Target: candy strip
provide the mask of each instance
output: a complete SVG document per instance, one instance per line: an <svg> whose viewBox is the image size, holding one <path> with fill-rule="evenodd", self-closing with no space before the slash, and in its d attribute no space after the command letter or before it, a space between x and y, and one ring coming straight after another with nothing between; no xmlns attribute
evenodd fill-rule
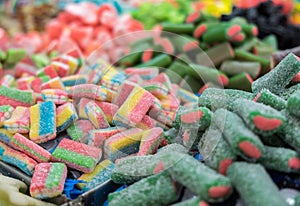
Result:
<svg viewBox="0 0 300 206"><path fill-rule="evenodd" d="M264 151L264 147L262 143L258 137L250 130L246 127L240 117L233 113L224 109L220 109L215 112L214 117L212 121L224 135L224 137L231 147L234 152L247 160L254 161L260 158ZM231 125L234 124L234 126Z"/></svg>
<svg viewBox="0 0 300 206"><path fill-rule="evenodd" d="M115 115L119 108L117 105L106 102L100 102L96 101L95 103L100 107L104 114L108 122L108 123L112 124L114 115Z"/></svg>
<svg viewBox="0 0 300 206"><path fill-rule="evenodd" d="M121 86L120 86L116 96L115 97L113 101L113 103L120 107L124 102L132 91L132 90L138 85L134 83L129 81L124 81Z"/></svg>
<svg viewBox="0 0 300 206"><path fill-rule="evenodd" d="M225 140L223 137L222 132L217 129L214 125L211 125L206 131L202 137L198 146L199 151L206 165L216 170L220 173L224 175L226 175L227 170L228 168L236 158L235 154L232 150L230 146Z"/></svg>
<svg viewBox="0 0 300 206"><path fill-rule="evenodd" d="M254 79L257 78L260 73L261 69L260 63L256 62L252 62L231 60L226 60L228 61L223 61L221 65L220 70L229 76L233 76L244 72L249 74L253 80Z"/></svg>
<svg viewBox="0 0 300 206"><path fill-rule="evenodd" d="M63 131L68 128L70 124L78 119L78 117L75 109L72 103L68 102L70 103L66 103L56 108L56 130L58 133Z"/></svg>
<svg viewBox="0 0 300 206"><path fill-rule="evenodd" d="M202 37L203 42L210 44L212 43L221 42L225 42L225 41L230 39L236 35L241 31L241 26L237 24L221 24L220 26L216 27L213 28L204 33Z"/></svg>
<svg viewBox="0 0 300 206"><path fill-rule="evenodd" d="M245 203L247 206L267 205L281 206L287 204L280 194L278 189L268 174L263 167L257 164L252 164L244 162L236 162L231 165L227 171L227 175L230 179ZM265 198L272 196L274 198Z"/></svg>
<svg viewBox="0 0 300 206"><path fill-rule="evenodd" d="M3 86L7 87L11 87L15 84L15 80L14 76L10 75L11 74L7 74L3 76L0 81L0 85Z"/></svg>
<svg viewBox="0 0 300 206"><path fill-rule="evenodd" d="M41 87L42 90L47 89L56 89L65 90L65 88L60 77L56 77L56 78L51 79L48 81L42 84Z"/></svg>
<svg viewBox="0 0 300 206"><path fill-rule="evenodd" d="M78 178L78 180L82 180L86 182L87 183L82 183L78 184L79 188L83 189L83 190L87 191L94 188L99 185L100 185L106 181L109 180L113 169L114 169L114 164L109 160L104 160L100 162L91 173L86 173L82 175Z"/></svg>
<svg viewBox="0 0 300 206"><path fill-rule="evenodd" d="M28 133L30 128L30 108L18 106L13 112L10 118L7 120L3 122L3 125L6 130L11 133Z"/></svg>
<svg viewBox="0 0 300 206"><path fill-rule="evenodd" d="M160 26L162 26L163 31L179 34L192 34L194 30L194 25L192 24L178 24L168 23L164 23Z"/></svg>
<svg viewBox="0 0 300 206"><path fill-rule="evenodd" d="M144 131L138 128L133 128L121 132L114 135L107 139L104 144L105 157L109 159L114 162L117 159L138 152L138 148L142 137L143 132Z"/></svg>
<svg viewBox="0 0 300 206"><path fill-rule="evenodd" d="M262 156L262 157L259 161L260 164L269 169L271 169L284 172L295 172L299 171L300 167L300 158L298 154L293 150L285 148L265 146L265 151Z"/></svg>
<svg viewBox="0 0 300 206"><path fill-rule="evenodd" d="M109 128L93 130L90 130L88 133L88 145L101 148L104 144L104 141L109 138L116 134L117 134L126 130L125 128L119 127L109 127Z"/></svg>
<svg viewBox="0 0 300 206"><path fill-rule="evenodd" d="M269 106L265 105L261 103L257 103L253 101L243 99L239 99L234 102L234 104L236 113L243 119L245 123L251 130L260 135L266 136L270 136L279 131L284 127L286 120L286 118L278 111Z"/></svg>
<svg viewBox="0 0 300 206"><path fill-rule="evenodd" d="M46 89L41 91L43 100L46 101L51 101L55 103L56 104L63 104L67 102L68 100L68 95L64 90L56 89Z"/></svg>
<svg viewBox="0 0 300 206"><path fill-rule="evenodd" d="M109 205L112 206L116 205L119 206L124 206L132 203L133 201L137 205L167 205L177 200L177 192L172 179L167 173L161 173L144 179L138 182L119 192L111 193L108 197ZM163 188L161 187L163 184Z"/></svg>
<svg viewBox="0 0 300 206"><path fill-rule="evenodd" d="M54 161L64 162L68 167L87 173L92 172L96 165L99 161L102 155L102 153L101 149L97 148L78 142L64 138L57 146L52 154L52 157Z"/></svg>
<svg viewBox="0 0 300 206"><path fill-rule="evenodd" d="M256 96L253 100L253 101L265 104L270 106L277 110L282 110L286 108L287 104L287 102L285 100L278 96L272 93L267 89L262 89Z"/></svg>
<svg viewBox="0 0 300 206"><path fill-rule="evenodd" d="M9 88L4 86L0 86L0 105L9 105L13 107L21 106L28 107L34 104L35 102L35 97L33 93L32 92L17 90L19 89Z"/></svg>
<svg viewBox="0 0 300 206"><path fill-rule="evenodd" d="M153 67L149 68L128 68L124 70L125 74L127 74L129 76L135 75L135 74L139 75L142 79L146 80L150 80L157 76L159 73L159 71L157 67Z"/></svg>
<svg viewBox="0 0 300 206"><path fill-rule="evenodd" d="M11 148L8 146L0 142L0 160L7 163L15 166L25 173L30 176L32 176L34 169L37 164L37 162L23 153L20 152Z"/></svg>
<svg viewBox="0 0 300 206"><path fill-rule="evenodd" d="M30 188L30 192L31 196L40 199L44 199L58 196L58 195L62 194L64 187L65 182L67 175L67 168L65 164L61 163L39 163L35 168L35 170L31 181Z"/></svg>
<svg viewBox="0 0 300 206"><path fill-rule="evenodd" d="M299 57L298 57L291 53L287 56L272 70L267 74L253 82L252 86L252 90L255 94L259 92L263 89L267 89L271 92L277 95L281 93L290 82L293 78L300 70L300 62Z"/></svg>
<svg viewBox="0 0 300 206"><path fill-rule="evenodd" d="M86 104L92 101L93 101L93 100L86 98L81 98L78 104L76 105L78 116L81 119L88 119L88 117L86 113L85 108Z"/></svg>
<svg viewBox="0 0 300 206"><path fill-rule="evenodd" d="M36 74L37 77L47 76L51 78L52 79L58 77L58 75L55 69L50 65L47 66L37 71Z"/></svg>
<svg viewBox="0 0 300 206"><path fill-rule="evenodd" d="M156 127L159 127L160 126L159 122L157 122L154 118L153 120L150 116L146 115L145 115L141 121L141 122L137 124L137 127L141 129L146 130Z"/></svg>
<svg viewBox="0 0 300 206"><path fill-rule="evenodd" d="M164 138L163 129L158 127L156 127L151 129L150 129L143 132L139 148L139 151L137 155L141 155L139 156L145 155L154 154L157 150L163 138Z"/></svg>
<svg viewBox="0 0 300 206"><path fill-rule="evenodd" d="M132 91L126 100L119 109L115 115L113 119L113 121L117 126L118 122L119 122L126 125L133 125L133 126L139 123L147 112L154 101L154 96L147 91L142 88L138 86L136 86Z"/></svg>
<svg viewBox="0 0 300 206"><path fill-rule="evenodd" d="M204 107L197 107L199 108L191 109L186 109L180 113L180 123L182 127L187 128L196 128L200 131L203 131L207 129L210 124L212 114L210 110Z"/></svg>
<svg viewBox="0 0 300 206"><path fill-rule="evenodd" d="M160 54L149 61L145 63L137 65L136 67L142 68L147 67L160 67L165 68L169 66L171 64L172 60L170 56L166 54Z"/></svg>
<svg viewBox="0 0 300 206"><path fill-rule="evenodd" d="M45 102L43 103L37 104L31 107L30 110L30 131L29 135L30 139L36 143L40 143L45 142L52 139L56 137L56 108L54 103L52 102Z"/></svg>
<svg viewBox="0 0 300 206"><path fill-rule="evenodd" d="M231 111L234 109L233 104L234 101L240 98L252 100L255 96L251 93L243 91L231 89L230 89L229 89L207 88L202 94L199 98L199 106L206 107L210 109L212 111L214 111L220 108L225 108Z"/></svg>
<svg viewBox="0 0 300 206"><path fill-rule="evenodd" d="M84 143L87 143L88 141L87 136L88 138L88 133L90 130L94 130L95 128L89 120L78 120L74 122L70 124L70 125L67 129L67 133L70 137L72 140L77 141Z"/></svg>
<svg viewBox="0 0 300 206"><path fill-rule="evenodd" d="M289 113L297 117L300 117L300 110L299 112L300 106L299 107L300 103L300 90L298 90L292 94L288 99L287 104L287 109Z"/></svg>
<svg viewBox="0 0 300 206"><path fill-rule="evenodd" d="M105 89L103 87L92 84L83 84L79 85L76 85L70 88L69 95L71 98L75 99L79 99L84 97L87 98L94 100L104 101L107 97L107 93Z"/></svg>
<svg viewBox="0 0 300 206"><path fill-rule="evenodd" d="M249 74L247 73L240 73L230 78L228 83L227 88L232 89L236 89L246 91L251 91L251 85L253 81L253 80Z"/></svg>
<svg viewBox="0 0 300 206"><path fill-rule="evenodd" d="M30 157L34 159L38 162L47 162L50 160L51 156L51 154L46 150L37 144L29 140L29 139L18 133L16 133L11 139L10 144L12 147L24 153Z"/></svg>
<svg viewBox="0 0 300 206"><path fill-rule="evenodd" d="M107 128L109 127L109 123L108 123L105 115L101 108L95 103L95 102L91 101L90 102L86 104L85 109L86 115L87 113L88 118L96 129L102 129Z"/></svg>
<svg viewBox="0 0 300 206"><path fill-rule="evenodd" d="M165 158L172 160L176 159L175 164L171 166L168 170L174 179L189 189L194 193L199 195L205 200L212 202L216 202L221 201L227 198L231 194L232 190L231 184L229 179L217 173L216 172L190 156L182 153L171 152L167 154L166 153ZM161 167L164 167L163 162Z"/></svg>
<svg viewBox="0 0 300 206"><path fill-rule="evenodd" d="M65 77L62 78L63 85L66 86L64 87L71 86L69 87L81 84L86 84L87 82L87 77L88 76L84 75L76 74L78 75L73 75Z"/></svg>

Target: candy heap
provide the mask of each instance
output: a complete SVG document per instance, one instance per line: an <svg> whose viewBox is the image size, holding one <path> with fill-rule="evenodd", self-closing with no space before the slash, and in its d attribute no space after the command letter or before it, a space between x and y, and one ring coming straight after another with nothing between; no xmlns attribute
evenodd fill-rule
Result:
<svg viewBox="0 0 300 206"><path fill-rule="evenodd" d="M271 54L278 49L275 36L269 36L262 41L255 37L258 35L258 29L254 24L250 24L241 18L235 18L228 22L220 22L216 17L199 12L194 12L187 17L184 23L179 24L171 23L163 23L156 27L156 31L153 31L152 37L145 38L133 43L129 54L123 57L118 61L118 65L125 67L153 67L166 68L165 72L169 77L173 83L179 84L183 88L189 88L195 93L202 93L207 87L238 89L247 91L251 91L251 82L267 72L271 69L270 60Z"/></svg>
<svg viewBox="0 0 300 206"><path fill-rule="evenodd" d="M177 112L171 128L163 133L170 144L161 148L154 154L149 154L145 156L132 156L123 158L117 161L111 177L114 182L122 184L130 184L127 188L109 195L108 199L109 205L127 205L132 203L143 204L150 204L154 202L162 205L171 204L179 200L180 186L184 186L196 196L177 205L193 203L202 204L218 202L222 202L230 196L233 186L237 190L246 205L286 205L285 201L278 188L269 175L270 170L286 173L298 173L300 169L300 162L298 138L300 121L298 109L299 105L299 84L292 86L292 80L300 69L300 58L291 53L284 58L271 72L257 79L252 85L252 93L238 90L210 88L205 90L199 98L198 105L180 107ZM176 182L173 187L164 187L160 190L155 189L158 184L168 185L169 178ZM204 163L198 161L187 153L193 154L198 151L201 155ZM151 196L144 196L140 194L147 194L151 190ZM158 198L163 194L165 198ZM267 197L274 194L273 198ZM187 144L191 139L192 143Z"/></svg>
<svg viewBox="0 0 300 206"><path fill-rule="evenodd" d="M246 18L248 22L256 24L259 30L259 37L264 38L269 35L273 34L277 37L278 41L278 45L280 49L288 49L294 47L299 46L300 42L299 41L298 34L300 30L300 27L291 23L290 22L287 13L292 6L288 6L284 7L287 11L282 12L282 7L270 1L265 1L254 7L248 8L242 8L234 7L231 14L222 16L222 20L226 20L227 21L237 16ZM286 0L287 4L292 4L292 1L287 1ZM276 2L281 2L279 1L273 1Z"/></svg>

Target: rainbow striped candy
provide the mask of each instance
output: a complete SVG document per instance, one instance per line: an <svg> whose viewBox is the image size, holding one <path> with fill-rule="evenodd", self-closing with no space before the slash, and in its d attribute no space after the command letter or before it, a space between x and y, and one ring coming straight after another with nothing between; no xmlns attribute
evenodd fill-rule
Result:
<svg viewBox="0 0 300 206"><path fill-rule="evenodd" d="M45 89L41 91L43 100L46 101L51 101L58 105L59 104L63 104L67 102L68 100L68 95L64 90L56 89Z"/></svg>
<svg viewBox="0 0 300 206"><path fill-rule="evenodd" d="M47 162L50 160L51 156L51 154L46 150L42 147L30 140L22 135L18 133L17 133L12 137L10 142L10 146L24 153L34 159L38 162Z"/></svg>
<svg viewBox="0 0 300 206"><path fill-rule="evenodd" d="M123 125L123 124L131 126L135 126L141 121L148 111L151 106L153 105L155 97L150 93L144 89L139 86L136 86L132 91L126 100L119 109L115 115L113 119L113 122L117 125Z"/></svg>
<svg viewBox="0 0 300 206"><path fill-rule="evenodd" d="M66 90L66 88L64 86L60 77L56 77L56 78L51 79L48 81L42 84L41 88L42 90L47 89L55 89Z"/></svg>
<svg viewBox="0 0 300 206"><path fill-rule="evenodd" d="M150 68L129 68L125 69L125 74L129 75L127 76L139 75L142 79L146 80L150 80L157 76L159 73L159 69L157 67L154 67Z"/></svg>
<svg viewBox="0 0 300 206"><path fill-rule="evenodd" d="M37 71L36 74L37 77L41 77L48 76L48 77L53 79L54 78L58 77L58 75L55 69L50 65L47 66Z"/></svg>
<svg viewBox="0 0 300 206"><path fill-rule="evenodd" d="M8 105L3 105L1 106L0 107L0 126L4 125L3 124L3 120L4 121L10 118L14 109L12 106Z"/></svg>
<svg viewBox="0 0 300 206"><path fill-rule="evenodd" d="M102 110L105 115L108 122L108 123L112 124L114 115L115 115L119 108L117 105L111 103L105 102L99 102L95 101L95 102Z"/></svg>
<svg viewBox="0 0 300 206"><path fill-rule="evenodd" d="M81 85L76 85L71 87L69 91L69 96L74 99L79 99L84 97L87 98L94 100L103 101L105 101L107 97L107 91L105 87L100 86L92 84L79 84Z"/></svg>
<svg viewBox="0 0 300 206"><path fill-rule="evenodd" d="M126 128L118 127L109 127L109 128L94 130L89 131L88 138L88 145L94 146L99 148L103 146L105 140L114 135L121 132L126 130Z"/></svg>
<svg viewBox="0 0 300 206"><path fill-rule="evenodd" d="M87 183L82 183L78 184L79 188L84 190L86 191L96 187L96 186L100 185L106 181L109 180L113 170L115 166L111 161L106 159L99 163L91 173L86 173L82 175L78 178L78 180L82 180L86 182Z"/></svg>
<svg viewBox="0 0 300 206"><path fill-rule="evenodd" d="M133 128L121 132L116 134L105 140L104 145L105 157L109 159L114 162L115 160L135 153L139 151L138 150L142 136L143 132L143 130L138 128Z"/></svg>
<svg viewBox="0 0 300 206"><path fill-rule="evenodd" d="M61 132L68 128L70 124L78 119L78 117L75 109L72 103L68 102L60 106L56 109L56 130L57 132Z"/></svg>
<svg viewBox="0 0 300 206"><path fill-rule="evenodd" d="M7 163L15 166L21 170L25 173L30 176L32 176L34 169L37 164L37 162L23 153L13 149L8 146L7 145L0 142L0 160Z"/></svg>
<svg viewBox="0 0 300 206"><path fill-rule="evenodd" d="M55 197L61 195L63 191L65 182L67 175L67 168L65 164L61 163L39 163L35 168L35 170L31 181L30 188L30 193L32 197L40 199L43 199Z"/></svg>
<svg viewBox="0 0 300 206"><path fill-rule="evenodd" d="M62 78L62 83L63 81L64 86L73 86L81 84L86 84L87 82L88 75L87 77L87 75L83 75L77 74L78 75L73 75L67 76Z"/></svg>
<svg viewBox="0 0 300 206"><path fill-rule="evenodd" d="M81 98L79 102L76 107L77 109L78 115L80 119L88 119L88 117L85 111L85 108L86 104L93 100L86 98Z"/></svg>
<svg viewBox="0 0 300 206"><path fill-rule="evenodd" d="M125 101L131 92L137 85L138 84L128 81L124 81L121 86L120 86L116 96L115 97L113 101L113 103L120 107Z"/></svg>
<svg viewBox="0 0 300 206"><path fill-rule="evenodd" d="M57 146L52 154L52 157L54 161L64 162L69 167L87 173L92 172L96 165L99 161L101 158L102 154L102 150L98 148L94 147L78 142L68 139L64 138Z"/></svg>
<svg viewBox="0 0 300 206"><path fill-rule="evenodd" d="M164 137L163 129L159 127L157 127L144 131L142 136L138 154L139 156L148 155L156 153L157 150L160 144Z"/></svg>
<svg viewBox="0 0 300 206"><path fill-rule="evenodd" d="M11 133L27 133L29 132L30 124L30 109L26 107L24 107L18 106L13 112L10 118L10 119L7 120L3 122L3 124L4 128L8 130Z"/></svg>
<svg viewBox="0 0 300 206"><path fill-rule="evenodd" d="M64 77L68 75L69 73L70 75L70 66L67 64L63 63L59 61L53 61L52 60L51 65L57 72L60 77Z"/></svg>
<svg viewBox="0 0 300 206"><path fill-rule="evenodd" d="M34 104L36 100L34 95L32 92L19 90L14 88L4 87L6 86L0 86L0 105L9 105L13 107L21 106L28 107Z"/></svg>
<svg viewBox="0 0 300 206"><path fill-rule="evenodd" d="M70 137L72 140L77 141L84 143L87 143L88 141L88 139L87 139L89 131L94 130L95 128L89 120L78 120L71 124L67 129L67 133Z"/></svg>
<svg viewBox="0 0 300 206"><path fill-rule="evenodd" d="M13 75L7 74L3 76L0 81L0 85L3 86L10 87L14 86L15 82L15 79Z"/></svg>
<svg viewBox="0 0 300 206"><path fill-rule="evenodd" d="M108 123L105 115L101 108L94 102L92 101L88 103L87 103L85 107L85 111L89 119L96 129L102 129L110 127L109 123Z"/></svg>
<svg viewBox="0 0 300 206"><path fill-rule="evenodd" d="M5 143L9 145L12 137L13 137L13 134L9 132L5 129L4 128L0 128L0 142L1 142Z"/></svg>
<svg viewBox="0 0 300 206"><path fill-rule="evenodd" d="M56 136L56 108L54 103L52 102L42 102L44 103L37 104L31 107L30 108L30 131L29 136L31 140L37 143L41 143L55 138Z"/></svg>

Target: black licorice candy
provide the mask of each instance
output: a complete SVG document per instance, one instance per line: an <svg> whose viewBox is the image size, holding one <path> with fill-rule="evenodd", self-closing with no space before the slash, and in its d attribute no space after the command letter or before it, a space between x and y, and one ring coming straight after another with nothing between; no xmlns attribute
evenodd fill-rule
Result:
<svg viewBox="0 0 300 206"><path fill-rule="evenodd" d="M258 136L255 135L251 130L247 128L242 119L236 114L227 110L223 109L219 109L214 113L214 117L212 123L217 126L222 133L225 139L229 144L234 152L245 159L251 161L255 161L260 158L264 150L264 146Z"/></svg>
<svg viewBox="0 0 300 206"><path fill-rule="evenodd" d="M177 201L178 197L175 185L171 177L167 172L163 172L143 179L118 192L110 193L108 196L108 206L127 206L133 204L137 206L150 205L167 205L171 203Z"/></svg>
<svg viewBox="0 0 300 206"><path fill-rule="evenodd" d="M277 110L282 110L286 108L287 104L287 102L282 98L281 97L274 94L267 89L262 89L256 96L253 100L253 101L265 104L270 106Z"/></svg>
<svg viewBox="0 0 300 206"><path fill-rule="evenodd" d="M273 147L265 146L265 150L262 156L259 160L258 162L262 164L266 168L275 170L283 172L295 172L300 173L300 158L299 154L295 151L290 149L277 147Z"/></svg>
<svg viewBox="0 0 300 206"><path fill-rule="evenodd" d="M280 194L278 189L268 174L265 170L261 165L243 162L235 162L229 167L227 171L227 175L230 179L240 195L247 206L256 206L260 205L267 206L283 206L287 204Z"/></svg>
<svg viewBox="0 0 300 206"><path fill-rule="evenodd" d="M200 197L209 202L218 202L222 201L228 197L232 193L232 189L231 184L228 178L216 172L202 163L193 158L192 156L186 154L171 152L163 156L169 159L176 163L171 166L168 171L174 179L189 189L194 193L199 195Z"/></svg>
<svg viewBox="0 0 300 206"><path fill-rule="evenodd" d="M285 125L286 121L286 119L284 115L278 111L271 107L263 104L248 100L243 99L239 99L233 102L235 110L235 111L244 121L245 123L251 130L260 135L266 136L270 136L281 130Z"/></svg>
<svg viewBox="0 0 300 206"><path fill-rule="evenodd" d="M205 164L214 169L220 173L224 175L226 175L227 169L232 163L236 158L236 155L232 150L230 146L225 140L223 137L222 132L219 130L212 124L205 132L202 137L199 143L198 148L199 151L204 160Z"/></svg>
<svg viewBox="0 0 300 206"><path fill-rule="evenodd" d="M265 75L254 81L252 85L252 89L253 93L257 94L259 92L263 89L267 89L273 93L278 95L279 94L284 91L285 87L290 83L293 78L300 70L300 58L291 53L285 57L275 68Z"/></svg>

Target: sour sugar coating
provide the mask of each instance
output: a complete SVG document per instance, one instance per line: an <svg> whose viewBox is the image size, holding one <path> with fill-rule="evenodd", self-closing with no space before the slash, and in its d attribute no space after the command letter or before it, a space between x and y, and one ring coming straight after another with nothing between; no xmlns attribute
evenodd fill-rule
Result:
<svg viewBox="0 0 300 206"><path fill-rule="evenodd" d="M105 115L108 122L108 123L112 124L113 118L117 111L118 111L119 107L117 105L107 102L103 102L95 101L95 102L102 110Z"/></svg>
<svg viewBox="0 0 300 206"><path fill-rule="evenodd" d="M180 105L180 100L175 96L171 94L170 94L165 97L161 99L161 101L162 109L167 111L176 112L178 108Z"/></svg>
<svg viewBox="0 0 300 206"><path fill-rule="evenodd" d="M257 136L250 130L246 126L241 118L236 114L231 112L224 109L219 109L214 113L214 117L212 121L214 125L218 127L218 128L222 133L226 141L228 142L235 154L239 155L245 159L251 161L255 161L260 158L264 150L264 147L258 136Z"/></svg>
<svg viewBox="0 0 300 206"><path fill-rule="evenodd" d="M67 129L67 133L70 137L72 140L77 141L84 143L87 143L88 141L88 133L90 130L94 130L95 128L92 123L88 120L78 120L74 122L70 124L70 125Z"/></svg>
<svg viewBox="0 0 300 206"><path fill-rule="evenodd" d="M163 98L167 96L169 92L167 88L161 83L152 81L148 81L150 82L146 82L142 84L142 87L146 90L148 91L156 97L159 98Z"/></svg>
<svg viewBox="0 0 300 206"><path fill-rule="evenodd" d="M173 206L209 206L208 203L207 203L201 199L201 198L197 196L198 197L193 197L193 198L177 203L171 205Z"/></svg>
<svg viewBox="0 0 300 206"><path fill-rule="evenodd" d="M76 106L77 112L80 119L88 119L88 117L86 113L85 108L86 104L94 100L86 98L81 98L77 105Z"/></svg>
<svg viewBox="0 0 300 206"><path fill-rule="evenodd" d="M33 159L29 157L25 154L16 150L13 149L5 144L0 142L0 160L9 164L13 165L18 168L26 174L30 176L32 176L34 169L37 164L37 162Z"/></svg>
<svg viewBox="0 0 300 206"><path fill-rule="evenodd" d="M164 137L163 129L158 127L156 127L151 129L150 129L143 132L139 148L139 151L137 155L143 156L141 155L144 155L155 154L161 142Z"/></svg>
<svg viewBox="0 0 300 206"><path fill-rule="evenodd" d="M35 170L31 181L30 188L30 193L32 197L40 199L45 199L55 197L61 195L63 191L65 182L67 175L67 168L65 164L61 163L39 163L35 168Z"/></svg>
<svg viewBox="0 0 300 206"><path fill-rule="evenodd" d="M155 170L161 168L157 167L158 164L160 160L157 155L148 155L146 156L132 156L123 158L116 161L116 164L114 169L111 175L111 179L116 183L121 184L129 184L140 180L144 178L160 172L162 170Z"/></svg>
<svg viewBox="0 0 300 206"><path fill-rule="evenodd" d="M206 131L199 142L198 149L206 165L216 170L220 173L226 176L226 172L228 168L236 158L236 155L232 150L230 146L223 137L222 132L215 127L216 126L211 125Z"/></svg>
<svg viewBox="0 0 300 206"><path fill-rule="evenodd" d="M300 116L300 90L298 90L292 94L288 99L287 104L287 109L289 113L299 118Z"/></svg>
<svg viewBox="0 0 300 206"><path fill-rule="evenodd" d="M133 128L121 132L112 136L106 140L105 139L104 146L105 156L109 159L114 162L115 160L138 152L141 139L142 138L143 130L142 130L138 128Z"/></svg>
<svg viewBox="0 0 300 206"><path fill-rule="evenodd" d="M274 108L274 109L281 110L285 109L287 105L287 102L285 100L278 96L272 93L267 89L262 89L256 96L253 100L254 101L260 103L264 103L262 104L268 105Z"/></svg>
<svg viewBox="0 0 300 206"><path fill-rule="evenodd" d="M65 87L78 85L81 84L86 84L87 82L87 80L88 76L86 75L77 74L75 75L67 76L62 78L62 81Z"/></svg>
<svg viewBox="0 0 300 206"><path fill-rule="evenodd" d="M36 143L42 143L55 138L56 136L56 108L54 103L52 102L42 102L44 103L37 104L31 107L30 108L30 131L29 135L30 139L31 140Z"/></svg>
<svg viewBox="0 0 300 206"><path fill-rule="evenodd" d="M13 88L6 87L4 86L0 86L0 105L9 105L13 107L22 106L26 107L30 107L31 105L35 104L36 100L34 93L29 91L24 91Z"/></svg>
<svg viewBox="0 0 300 206"><path fill-rule="evenodd" d="M23 133L25 134L29 132L30 128L30 109L27 107L18 106L12 113L11 117L3 122L3 125L6 130L11 133Z"/></svg>
<svg viewBox="0 0 300 206"><path fill-rule="evenodd" d="M108 199L108 206L122 206L133 205L133 204L138 206L143 205L168 205L178 199L177 190L173 181L171 177L168 173L161 173L146 178L139 181L125 189L119 192L109 194Z"/></svg>
<svg viewBox="0 0 300 206"><path fill-rule="evenodd" d="M9 145L12 137L13 137L13 133L7 132L9 131L3 128L0 128L0 142L4 143Z"/></svg>
<svg viewBox="0 0 300 206"><path fill-rule="evenodd" d="M115 104L120 107L125 101L131 92L137 85L138 84L125 80L120 86L118 90L117 94L114 99L113 102Z"/></svg>
<svg viewBox="0 0 300 206"><path fill-rule="evenodd" d="M71 87L69 91L69 97L70 97L74 99L79 99L84 97L87 98L94 100L104 101L107 97L107 92L105 88L97 85L91 84L79 84L81 85L76 85Z"/></svg>
<svg viewBox="0 0 300 206"><path fill-rule="evenodd" d="M56 89L46 89L41 91L43 100L46 101L52 101L57 105L63 104L67 102L68 100L68 95L64 90Z"/></svg>
<svg viewBox="0 0 300 206"><path fill-rule="evenodd" d="M278 134L282 140L288 144L298 152L300 152L300 141L299 137L300 131L300 124L299 119L291 115L286 111L284 109L283 114L286 116L287 122L286 126L281 130Z"/></svg>
<svg viewBox="0 0 300 206"><path fill-rule="evenodd" d="M54 161L63 162L69 167L86 173L92 172L96 165L99 161L101 158L102 154L102 150L85 144L64 138L58 145L52 154L52 158Z"/></svg>
<svg viewBox="0 0 300 206"><path fill-rule="evenodd" d="M57 132L61 132L67 129L71 123L72 123L78 119L78 117L75 109L72 103L69 102L57 107L56 112L56 128Z"/></svg>
<svg viewBox="0 0 300 206"><path fill-rule="evenodd" d="M185 128L198 128L199 131L204 131L210 124L212 112L207 108L203 107L197 107L199 108L191 109L186 109L180 114L180 118L181 126Z"/></svg>
<svg viewBox="0 0 300 206"><path fill-rule="evenodd" d="M82 175L77 179L85 181L85 183L79 183L78 186L85 191L92 189L110 179L111 174L113 169L114 169L114 163L113 163L109 160L104 160L100 162L91 173L86 173Z"/></svg>
<svg viewBox="0 0 300 206"><path fill-rule="evenodd" d="M243 99L239 99L234 102L234 104L236 113L243 119L245 123L251 130L260 135L266 136L270 136L279 131L283 128L286 122L286 120L285 116L275 109L269 106L265 105L261 103L257 103L253 101Z"/></svg>
<svg viewBox="0 0 300 206"><path fill-rule="evenodd" d="M151 81L156 82L162 83L168 90L169 92L172 89L171 84L171 82L168 76L163 72L153 78L152 80L151 78Z"/></svg>
<svg viewBox="0 0 300 206"><path fill-rule="evenodd" d="M66 88L64 86L62 81L60 77L56 77L56 78L51 79L46 82L44 82L41 86L41 88L42 90L47 89L56 89L65 90Z"/></svg>
<svg viewBox="0 0 300 206"><path fill-rule="evenodd" d="M4 105L0 106L0 126L2 126L3 122L4 121L10 118L14 109L12 106L8 105Z"/></svg>
<svg viewBox="0 0 300 206"><path fill-rule="evenodd" d="M126 71L124 71L127 76L139 75L142 79L146 80L150 80L157 76L159 73L159 69L156 67L151 67L147 68L128 68L124 70Z"/></svg>
<svg viewBox="0 0 300 206"><path fill-rule="evenodd" d="M87 103L85 107L85 111L88 117L88 118L96 129L102 129L107 128L110 126L103 111L102 110L95 102L91 101L92 102Z"/></svg>
<svg viewBox="0 0 300 206"><path fill-rule="evenodd" d="M10 145L11 146L16 149L24 153L30 157L34 159L38 162L46 162L50 161L51 155L49 152L42 147L35 143L30 140L22 135L18 133L16 133L11 140Z"/></svg>
<svg viewBox="0 0 300 206"><path fill-rule="evenodd" d="M298 153L293 150L287 148L273 147L265 146L265 150L262 156L259 160L258 162L268 169L271 169L283 172L299 172L300 166L300 157Z"/></svg>
<svg viewBox="0 0 300 206"><path fill-rule="evenodd" d="M96 129L88 131L88 145L101 148L104 144L104 141L114 135L117 134L126 130L126 128L118 127L108 127L110 128L100 129Z"/></svg>
<svg viewBox="0 0 300 206"><path fill-rule="evenodd" d="M240 98L251 100L254 98L254 95L251 93L243 91L231 89L223 89L211 88L207 88L202 94L199 98L199 106L204 107L206 107L213 111L215 111L218 109L223 108L232 111L234 110L233 103L236 100Z"/></svg>
<svg viewBox="0 0 300 206"><path fill-rule="evenodd" d="M253 93L257 94L259 92L263 89L267 89L271 92L275 94L279 95L291 81L294 77L300 70L300 59L292 53L291 53L285 57L275 68L265 75L259 78L255 81L252 84L252 89Z"/></svg>
<svg viewBox="0 0 300 206"><path fill-rule="evenodd" d="M141 121L141 122L137 124L137 127L141 129L147 130L155 127L159 127L160 123L159 125L159 122L147 115L145 115Z"/></svg>
<svg viewBox="0 0 300 206"><path fill-rule="evenodd" d="M113 121L117 126L119 123L131 126L135 126L141 121L148 111L151 106L153 105L155 97L150 93L139 86L136 86L132 91L126 100L119 109L115 115L113 119Z"/></svg>
<svg viewBox="0 0 300 206"><path fill-rule="evenodd" d="M171 152L164 155L167 160L174 163L168 170L174 179L189 189L189 190L198 195L205 200L211 202L217 202L222 201L230 195L232 191L230 180L226 177L216 172L195 159L189 155L175 152ZM164 167L164 165L161 166Z"/></svg>
<svg viewBox="0 0 300 206"><path fill-rule="evenodd" d="M157 153L159 154L163 154L167 152L177 152L187 154L188 152L188 151L185 147L180 144L176 143L172 143L170 144L169 144L165 146L158 149Z"/></svg>
<svg viewBox="0 0 300 206"><path fill-rule="evenodd" d="M279 192L279 190L263 167L261 165L243 162L235 162L229 167L227 171L227 176L231 179L232 183L237 190L246 205L251 206L265 205L266 206L282 206L287 204Z"/></svg>

